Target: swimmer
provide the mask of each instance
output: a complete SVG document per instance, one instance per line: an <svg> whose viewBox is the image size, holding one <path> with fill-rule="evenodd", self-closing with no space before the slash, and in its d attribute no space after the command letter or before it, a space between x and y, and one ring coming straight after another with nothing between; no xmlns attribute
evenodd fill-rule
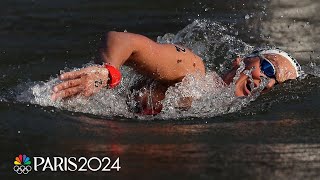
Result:
<svg viewBox="0 0 320 180"><path fill-rule="evenodd" d="M84 96L88 97L98 92L103 88L114 88L121 82L121 74L119 69L123 64L134 68L137 72L154 80L153 87L153 91L150 98L150 89L148 84L141 84L134 88L140 92L135 98L136 102L134 111L141 114L152 115L158 114L162 108L161 102L165 97L166 90L171 86L181 81L187 74L194 74L198 76L204 76L206 72L204 63L201 58L185 47L173 44L163 44L157 43L146 37L141 35L124 32L107 32L103 38L101 47L99 48L100 60L103 65L92 66L84 68L78 71L67 72L60 75L60 78L63 82L55 86L51 98L53 101L66 98L80 94ZM242 58L238 58L234 60L231 70L221 77L228 86L232 82L240 65L243 61L246 70L252 69L252 83L247 74L241 73L235 84L235 96L248 96L251 92L250 84L253 83L256 88L261 82L263 77L267 77L269 81L262 93L272 89L276 84L285 82L286 80L295 79L301 75L301 68L298 62L291 56L282 50L276 49L266 49L253 52L253 53ZM192 100L190 97L187 101L187 106L191 106Z"/></svg>

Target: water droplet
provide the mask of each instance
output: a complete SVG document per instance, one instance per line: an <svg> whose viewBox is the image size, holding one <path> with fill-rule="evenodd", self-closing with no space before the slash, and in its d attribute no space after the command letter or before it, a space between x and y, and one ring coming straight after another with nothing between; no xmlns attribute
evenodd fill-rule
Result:
<svg viewBox="0 0 320 180"><path fill-rule="evenodd" d="M248 15L245 15L245 19L247 20L250 19L250 15L246 14Z"/></svg>

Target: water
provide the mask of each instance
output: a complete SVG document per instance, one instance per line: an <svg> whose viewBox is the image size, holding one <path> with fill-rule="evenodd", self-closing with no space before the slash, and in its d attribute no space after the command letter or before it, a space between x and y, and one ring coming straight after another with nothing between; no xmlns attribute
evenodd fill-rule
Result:
<svg viewBox="0 0 320 180"><path fill-rule="evenodd" d="M320 152L319 135L319 57L319 19L317 15L320 4L316 0L302 1L252 1L242 2L234 0L213 2L209 1L169 1L153 2L141 0L134 1L122 0L114 2L100 1L12 1L1 1L0 46L0 118L0 139L1 145L0 162L1 176L17 177L12 170L13 160L20 152L32 156L108 156L121 158L121 171L117 173L35 173L31 174L24 178L54 176L66 178L76 177L86 179L91 175L97 178L136 179L216 179L220 178L259 179L319 179L319 156ZM125 94L127 87L140 77L127 68L121 69L129 78L125 79L122 87L114 91L106 90L88 100L78 99L53 104L47 96L59 72L85 66L94 58L101 34L109 30L127 31L143 34L160 42L178 42L192 49L203 58L209 71L208 77L196 82L191 76L168 91L168 96L165 101L166 109L157 117L142 117L129 112L125 104L126 97L118 94ZM209 78L225 71L234 55L243 55L258 46L276 46L291 52L301 63L307 76L297 81L291 81L277 87L266 95L259 96L259 93L245 99L238 99L232 96L232 87L225 88L220 83ZM173 108L178 98L191 94L199 99L189 111L181 111ZM193 88L196 83L200 88Z"/></svg>

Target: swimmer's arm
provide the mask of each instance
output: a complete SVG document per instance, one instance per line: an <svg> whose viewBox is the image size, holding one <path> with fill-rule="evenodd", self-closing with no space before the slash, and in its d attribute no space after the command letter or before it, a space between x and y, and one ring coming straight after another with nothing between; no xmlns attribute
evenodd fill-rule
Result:
<svg viewBox="0 0 320 180"><path fill-rule="evenodd" d="M205 73L205 68L201 58L196 55L189 50L172 44L159 44L144 36L130 33L120 32L110 32L105 35L104 40L100 49L101 58L103 62L119 68L124 64L132 67L140 73L153 78L164 84L170 85L180 81L188 74L199 72L199 74L204 75ZM76 71L68 72L60 75L60 78L63 82L55 86L53 89L52 99L54 100L68 97L79 94L86 96L90 96L99 91L108 84L108 71L102 66L96 67L92 66Z"/></svg>
<svg viewBox="0 0 320 180"><path fill-rule="evenodd" d="M172 44L159 44L144 36L136 34L121 32L108 32L105 36L103 43L100 49L101 58L105 64L107 63L119 68L123 65L127 65L132 67L140 73L164 82L180 82L187 74L191 74L197 72L201 74L205 74L205 68L201 58L185 48Z"/></svg>

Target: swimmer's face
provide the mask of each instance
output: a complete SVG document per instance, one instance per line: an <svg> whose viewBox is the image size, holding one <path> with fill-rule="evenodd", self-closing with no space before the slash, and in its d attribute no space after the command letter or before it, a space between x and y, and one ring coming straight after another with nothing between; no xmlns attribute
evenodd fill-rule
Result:
<svg viewBox="0 0 320 180"><path fill-rule="evenodd" d="M262 93L267 92L272 89L277 82L281 83L289 79L296 79L297 75L294 68L287 59L279 55L268 54L263 57L268 59L274 66L276 70L275 78L268 78L269 81L266 86ZM245 70L249 70L253 69L252 72L252 76L254 87L258 87L262 81L262 78L267 78L267 76L261 71L260 64L260 57L252 57L243 59L245 66ZM251 90L250 86L251 82L250 78L242 72L239 78L235 84L235 96L247 96L251 94ZM242 60L238 59L233 63L233 67L223 78L226 83L229 84L231 83Z"/></svg>

